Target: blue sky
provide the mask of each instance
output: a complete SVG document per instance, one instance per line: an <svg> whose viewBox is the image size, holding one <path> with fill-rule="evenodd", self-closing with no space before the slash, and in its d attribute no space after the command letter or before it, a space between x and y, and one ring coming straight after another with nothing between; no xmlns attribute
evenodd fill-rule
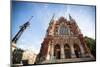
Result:
<svg viewBox="0 0 100 67"><path fill-rule="evenodd" d="M31 23L31 24L24 32L20 38L17 44L17 46L21 48L27 50L25 49L29 49L35 51L37 53L38 53L42 42L44 37L45 37L46 31L46 30L53 15L54 14L55 14L55 18L54 18L56 21L59 17L63 16L68 19L69 12L71 15L76 21L84 36L89 36L87 37L95 38L95 19L96 21L95 14L95 6L88 6L72 5L58 4L42 3L27 2L23 2L13 1L12 4L12 12L11 14L12 18L11 22L12 20L12 39L18 31L19 30L19 26L23 24L32 16L34 16L30 23Z"/></svg>

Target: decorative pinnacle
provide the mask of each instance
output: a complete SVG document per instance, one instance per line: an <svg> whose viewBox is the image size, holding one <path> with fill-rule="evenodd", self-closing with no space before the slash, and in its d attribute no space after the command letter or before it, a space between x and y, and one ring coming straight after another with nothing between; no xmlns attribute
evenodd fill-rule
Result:
<svg viewBox="0 0 100 67"><path fill-rule="evenodd" d="M69 19L72 20L72 18L70 14L69 15Z"/></svg>

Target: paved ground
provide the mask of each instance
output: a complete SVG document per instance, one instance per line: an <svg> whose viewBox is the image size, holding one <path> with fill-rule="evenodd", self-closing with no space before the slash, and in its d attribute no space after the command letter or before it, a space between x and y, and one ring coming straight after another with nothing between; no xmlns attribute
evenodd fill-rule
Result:
<svg viewBox="0 0 100 67"><path fill-rule="evenodd" d="M56 64L61 63L71 63L80 62L84 62L95 61L95 59L93 58L74 58L70 59L65 59L57 60L45 61L43 63L39 64L32 64L24 65L24 66L29 66L36 65L49 64L54 64L58 63ZM23 65L24 64L14 64L10 67L19 67L23 66Z"/></svg>
<svg viewBox="0 0 100 67"><path fill-rule="evenodd" d="M60 63L64 62L65 63L74 62L78 62L91 61L95 61L95 59L93 58L74 58L70 59L67 59L55 60L48 61L44 61L43 64L46 63Z"/></svg>

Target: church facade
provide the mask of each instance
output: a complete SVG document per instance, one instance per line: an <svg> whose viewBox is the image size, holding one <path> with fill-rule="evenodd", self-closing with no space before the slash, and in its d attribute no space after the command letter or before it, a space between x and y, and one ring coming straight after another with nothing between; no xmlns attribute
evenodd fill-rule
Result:
<svg viewBox="0 0 100 67"><path fill-rule="evenodd" d="M41 45L40 52L37 57L36 60L36 64L54 63L69 62L76 62L85 61L94 60L92 55L91 54L91 53L84 38L82 33L81 32L81 31L78 26L75 20L69 15L69 19L68 21L65 17L61 17L57 20L54 20L54 15L52 18L49 24L48 28L46 32L46 36L45 36L44 40Z"/></svg>

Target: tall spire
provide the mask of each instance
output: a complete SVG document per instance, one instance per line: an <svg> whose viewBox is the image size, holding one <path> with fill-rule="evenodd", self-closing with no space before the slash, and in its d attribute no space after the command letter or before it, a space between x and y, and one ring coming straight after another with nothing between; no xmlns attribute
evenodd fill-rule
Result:
<svg viewBox="0 0 100 67"><path fill-rule="evenodd" d="M69 13L69 20L73 20L73 19Z"/></svg>
<svg viewBox="0 0 100 67"><path fill-rule="evenodd" d="M72 18L70 14L69 15L69 20L73 22L76 22L75 19Z"/></svg>
<svg viewBox="0 0 100 67"><path fill-rule="evenodd" d="M51 21L52 23L54 20L55 14L53 14Z"/></svg>
<svg viewBox="0 0 100 67"><path fill-rule="evenodd" d="M54 20L55 15L54 13L50 21L50 24L52 24Z"/></svg>

